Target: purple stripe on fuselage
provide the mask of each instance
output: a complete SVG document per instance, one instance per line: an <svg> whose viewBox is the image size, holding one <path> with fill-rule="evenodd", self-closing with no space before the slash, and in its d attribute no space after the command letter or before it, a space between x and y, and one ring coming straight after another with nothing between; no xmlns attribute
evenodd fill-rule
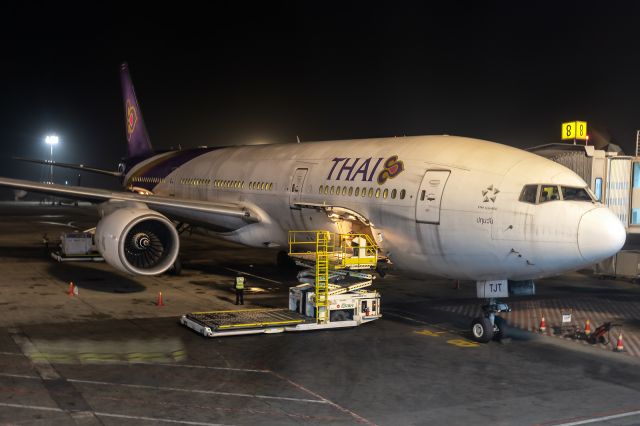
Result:
<svg viewBox="0 0 640 426"><path fill-rule="evenodd" d="M157 185L157 182L134 181L134 178L149 178L164 179L177 168L199 156L220 148L222 147L212 147L210 148L200 148L188 150L174 151L169 154L162 156L141 167L131 175L129 180L126 184L127 187L131 185L151 190Z"/></svg>

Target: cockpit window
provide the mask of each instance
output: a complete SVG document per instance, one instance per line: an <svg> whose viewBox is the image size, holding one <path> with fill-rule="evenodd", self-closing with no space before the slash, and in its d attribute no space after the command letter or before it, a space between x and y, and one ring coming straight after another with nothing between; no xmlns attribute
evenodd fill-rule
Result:
<svg viewBox="0 0 640 426"><path fill-rule="evenodd" d="M561 187L563 200L568 201L593 201L592 197L590 196L588 192L585 188L567 187Z"/></svg>
<svg viewBox="0 0 640 426"><path fill-rule="evenodd" d="M519 201L535 204L558 200L571 201L585 201L592 202L597 199L587 187L569 187L565 186L559 187L556 185L525 185L522 190Z"/></svg>
<svg viewBox="0 0 640 426"><path fill-rule="evenodd" d="M537 195L538 185L526 185L523 189L520 197L520 201L535 204L536 202Z"/></svg>
<svg viewBox="0 0 640 426"><path fill-rule="evenodd" d="M550 201L560 200L560 198L558 186L554 185L541 185L540 198L539 202L542 203Z"/></svg>

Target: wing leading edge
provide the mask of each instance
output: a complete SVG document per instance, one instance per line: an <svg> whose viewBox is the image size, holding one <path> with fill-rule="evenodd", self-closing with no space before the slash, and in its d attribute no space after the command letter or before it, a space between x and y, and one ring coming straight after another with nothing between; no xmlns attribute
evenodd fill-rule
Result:
<svg viewBox="0 0 640 426"><path fill-rule="evenodd" d="M123 173L119 171L114 171L101 169L80 164L62 163L53 161L45 160L31 159L19 157L13 157L13 159L24 162L28 162L32 163L45 165L50 166L66 168L78 170L86 171L99 174L107 175L117 177L123 176Z"/></svg>
<svg viewBox="0 0 640 426"><path fill-rule="evenodd" d="M251 223L260 222L259 215L245 207L238 204L208 202L176 199L172 197L148 196L119 191L52 184L47 184L31 181L7 178L0 178L0 186L47 194L73 199L84 200L93 202L114 201L122 201L142 203L154 210L167 215L169 218L197 225L208 226L228 230L234 230Z"/></svg>

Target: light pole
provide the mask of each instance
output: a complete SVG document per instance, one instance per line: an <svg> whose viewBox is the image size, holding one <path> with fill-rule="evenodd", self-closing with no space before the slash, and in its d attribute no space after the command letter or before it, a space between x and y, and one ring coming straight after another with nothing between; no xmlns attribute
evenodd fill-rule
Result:
<svg viewBox="0 0 640 426"><path fill-rule="evenodd" d="M58 136L54 135L49 135L45 137L45 143L49 145L50 147L50 168L49 183L53 185L53 147L59 143L59 139Z"/></svg>

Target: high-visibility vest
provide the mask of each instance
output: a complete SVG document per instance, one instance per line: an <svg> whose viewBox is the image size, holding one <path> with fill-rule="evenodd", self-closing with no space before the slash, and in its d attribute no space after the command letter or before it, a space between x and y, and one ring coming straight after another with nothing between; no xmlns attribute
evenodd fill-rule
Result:
<svg viewBox="0 0 640 426"><path fill-rule="evenodd" d="M244 288L245 277L236 277L236 284L235 288L239 290L243 290Z"/></svg>

